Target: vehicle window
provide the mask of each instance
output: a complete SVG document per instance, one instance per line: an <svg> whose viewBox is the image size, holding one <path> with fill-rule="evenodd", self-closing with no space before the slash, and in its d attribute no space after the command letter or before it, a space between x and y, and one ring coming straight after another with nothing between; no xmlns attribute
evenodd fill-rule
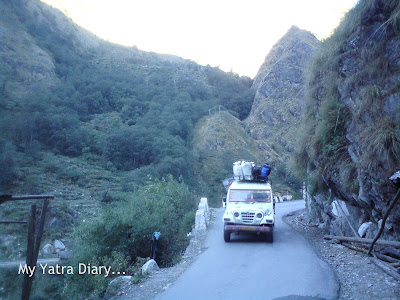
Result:
<svg viewBox="0 0 400 300"><path fill-rule="evenodd" d="M263 202L270 203L271 201L271 193L270 191L260 190L231 190L229 196L229 202Z"/></svg>

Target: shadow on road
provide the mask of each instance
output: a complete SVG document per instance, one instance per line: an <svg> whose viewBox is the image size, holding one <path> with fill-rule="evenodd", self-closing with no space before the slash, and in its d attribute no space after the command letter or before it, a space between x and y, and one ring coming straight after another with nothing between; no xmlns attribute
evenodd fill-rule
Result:
<svg viewBox="0 0 400 300"><path fill-rule="evenodd" d="M231 236L231 242L234 243L244 242L247 243L251 242L256 243L267 243L266 240L266 235L264 234L250 233L242 232L238 234L236 233L232 233Z"/></svg>

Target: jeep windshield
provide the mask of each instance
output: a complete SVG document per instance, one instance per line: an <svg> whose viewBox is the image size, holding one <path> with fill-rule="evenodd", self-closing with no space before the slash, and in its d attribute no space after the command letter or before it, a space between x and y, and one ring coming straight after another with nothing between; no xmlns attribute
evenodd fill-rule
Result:
<svg viewBox="0 0 400 300"><path fill-rule="evenodd" d="M270 203L271 201L271 193L270 191L262 190L230 190L229 197L229 202L261 202Z"/></svg>

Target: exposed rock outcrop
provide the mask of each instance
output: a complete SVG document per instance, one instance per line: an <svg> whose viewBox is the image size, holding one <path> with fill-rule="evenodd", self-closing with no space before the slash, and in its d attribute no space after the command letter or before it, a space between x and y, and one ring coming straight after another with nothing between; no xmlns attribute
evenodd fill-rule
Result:
<svg viewBox="0 0 400 300"><path fill-rule="evenodd" d="M256 139L261 148L268 152L268 144L280 153L280 159L287 160L288 152L292 152L295 146L294 141L297 134L300 122L302 109L304 105L305 87L306 80L305 72L311 57L318 47L320 42L308 31L302 30L293 25L288 32L276 43L266 58L254 80L252 89L256 89L256 96L249 116L244 122L252 137Z"/></svg>
<svg viewBox="0 0 400 300"><path fill-rule="evenodd" d="M369 224L367 232L359 230L368 237L373 236L381 219L394 195L396 189L388 180L390 175L400 168L400 100L399 91L400 73L399 69L400 49L400 17L398 13L400 6L399 1L385 1L365 0L359 2L355 8L350 11L332 36L324 42L314 63L309 82L304 141L305 150L298 158L299 166L307 159L308 190L312 196L307 197L309 213L315 223L323 222L331 233L342 233L352 235L343 213L335 218L332 214L334 201L339 199L345 201L349 221L356 230L364 223ZM395 208L388 220L384 231L386 240L394 238L400 234L400 210Z"/></svg>
<svg viewBox="0 0 400 300"><path fill-rule="evenodd" d="M49 255L55 253L55 249L53 245L51 244L46 244L42 249L42 255Z"/></svg>
<svg viewBox="0 0 400 300"><path fill-rule="evenodd" d="M193 143L195 148L207 158L203 166L203 174L212 174L207 169L215 167L230 171L225 175L218 176L231 176L231 162L239 159L253 160L257 162L267 161L272 163L274 169L272 175L275 185L275 191L286 193L294 190L285 173L285 166L289 158L289 154L295 148L294 141L297 135L301 117L301 111L304 105L305 85L305 71L312 55L318 47L319 41L310 33L293 26L273 48L266 58L254 80L253 87L256 91L255 99L249 117L242 123L236 118L224 111L203 119L197 126ZM215 192L214 195L207 195L215 204ZM229 161L228 167L223 161ZM213 175L220 170L213 170ZM212 177L210 181L215 181Z"/></svg>
<svg viewBox="0 0 400 300"><path fill-rule="evenodd" d="M66 249L66 248L65 244L61 241L59 240L55 240L54 242L54 246L55 250L57 253Z"/></svg>

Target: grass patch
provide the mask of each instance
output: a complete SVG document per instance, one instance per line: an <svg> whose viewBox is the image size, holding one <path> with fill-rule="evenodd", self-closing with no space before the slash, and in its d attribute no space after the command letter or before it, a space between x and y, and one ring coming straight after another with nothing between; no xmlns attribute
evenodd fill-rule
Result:
<svg viewBox="0 0 400 300"><path fill-rule="evenodd" d="M374 124L366 127L364 129L360 134L360 140L362 145L365 150L362 159L364 164L367 164L371 169L376 170L380 165L382 168L382 161L387 161L392 163L393 167L400 157L400 137L399 130L396 125L395 121L388 117L386 117L379 120Z"/></svg>

